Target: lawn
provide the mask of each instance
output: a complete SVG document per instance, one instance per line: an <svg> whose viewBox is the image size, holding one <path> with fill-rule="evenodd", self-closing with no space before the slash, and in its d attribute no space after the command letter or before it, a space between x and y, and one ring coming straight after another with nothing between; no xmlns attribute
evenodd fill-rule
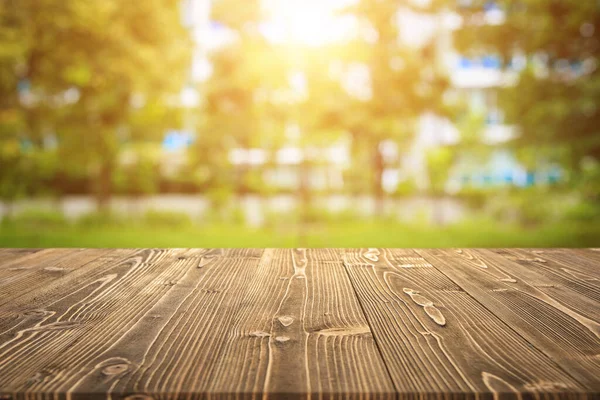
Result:
<svg viewBox="0 0 600 400"><path fill-rule="evenodd" d="M521 226L500 224L488 221L473 221L445 227L422 225L406 225L381 221L367 222L342 222L316 223L304 228L302 235L297 225L281 225L255 229L239 224L214 223L205 225L167 226L140 224L88 227L64 224L52 226L39 226L24 224L5 223L0 226L0 247L298 247L517 247L591 247L600 246L600 224L576 224L558 223L526 228Z"/></svg>

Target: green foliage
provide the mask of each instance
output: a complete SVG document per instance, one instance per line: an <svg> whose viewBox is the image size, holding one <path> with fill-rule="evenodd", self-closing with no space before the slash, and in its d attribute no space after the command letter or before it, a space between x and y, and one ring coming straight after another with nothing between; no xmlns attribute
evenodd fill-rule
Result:
<svg viewBox="0 0 600 400"><path fill-rule="evenodd" d="M455 153L450 147L439 147L428 150L426 157L427 163L427 167L430 183L430 187L433 193L440 194L444 192L444 186L448 178L451 167L454 161Z"/></svg>
<svg viewBox="0 0 600 400"><path fill-rule="evenodd" d="M62 213L57 211L41 209L30 209L21 212L13 216L5 218L3 221L4 224L10 224L19 226L23 229L31 229L29 230L43 229L60 228L68 225L67 221Z"/></svg>
<svg viewBox="0 0 600 400"><path fill-rule="evenodd" d="M27 158L20 154L19 144L17 140L5 140L0 143L0 199L7 201L13 201L18 198L23 196L27 193L30 182L30 175L33 171L32 165L28 162Z"/></svg>
<svg viewBox="0 0 600 400"><path fill-rule="evenodd" d="M400 197L414 195L418 192L418 189L416 183L414 179L405 179L397 185L394 195Z"/></svg>
<svg viewBox="0 0 600 400"><path fill-rule="evenodd" d="M21 144L15 139L0 139L0 201L12 202L19 199L27 196L43 194L48 194L48 187L45 183L52 179L59 169L56 152L50 151L44 151L34 148L24 151Z"/></svg>
<svg viewBox="0 0 600 400"><path fill-rule="evenodd" d="M117 192L138 196L151 194L156 192L158 188L159 172L158 166L153 160L141 155L133 164L127 165L119 166L113 177L113 186Z"/></svg>
<svg viewBox="0 0 600 400"><path fill-rule="evenodd" d="M142 221L143 225L153 228L164 228L169 229L187 227L192 224L190 217L185 213L170 211L150 210L144 214Z"/></svg>
<svg viewBox="0 0 600 400"><path fill-rule="evenodd" d="M498 194L493 190L467 187L460 190L460 192L455 196L458 198L465 201L468 207L473 210L479 210L483 208L489 198Z"/></svg>
<svg viewBox="0 0 600 400"><path fill-rule="evenodd" d="M524 226L541 226L545 224L557 222L564 218L572 209L576 208L579 203L578 196L571 191L560 191L555 188L539 186L520 189L519 190L511 189L500 191L496 191L489 193L485 207L486 212L498 220L521 224Z"/></svg>
<svg viewBox="0 0 600 400"><path fill-rule="evenodd" d="M351 132L352 138L355 143L353 157L357 158L359 152L367 151L368 169L371 174L371 187L375 196L381 198L383 194L380 182L385 164L379 149L381 142L391 140L403 143L412 139L415 129L408 129L423 112L430 111L443 115L448 115L448 109L443 100L443 95L449 87L448 79L435 53L438 32L421 47L417 48L398 40L399 30L394 17L399 7L397 2L390 1L373 3L367 0L361 0L348 8L347 12L357 17L361 24L372 30L375 41L368 35L358 35L343 54L343 61L347 63L365 63L368 68L372 91L370 96L360 99L347 95L342 97L343 103L337 108L344 110L338 118L343 128ZM418 11L431 16L442 8L435 1L428 9L424 8ZM359 162L353 164L353 168L363 169L364 165ZM410 7L408 3L402 6Z"/></svg>
<svg viewBox="0 0 600 400"><path fill-rule="evenodd" d="M220 224L229 224L233 226L245 226L247 222L242 208L229 203L218 208L212 207L204 214L199 222L203 225Z"/></svg>
<svg viewBox="0 0 600 400"><path fill-rule="evenodd" d="M262 176L262 171L259 169L255 169L250 171L245 175L243 180L243 184L247 191L251 193L255 193L267 196L274 193L274 189L264 182Z"/></svg>
<svg viewBox="0 0 600 400"><path fill-rule="evenodd" d="M216 210L220 210L224 208L228 204L231 199L233 195L232 189L225 186L220 187L212 188L206 194L211 204L212 208Z"/></svg>
<svg viewBox="0 0 600 400"><path fill-rule="evenodd" d="M582 160L580 180L578 188L582 198L586 202L595 202L596 204L600 204L600 161L589 157L583 160Z"/></svg>
<svg viewBox="0 0 600 400"><path fill-rule="evenodd" d="M43 142L50 132L56 132L59 145L58 156L68 169L92 172L96 177L98 201L105 204L112 191L112 175L123 141L127 136L146 137L162 134L166 127L177 122L168 98L180 91L190 63L189 51L191 43L188 32L181 26L177 2L172 0L152 0L141 2L123 2L115 0L92 0L83 2L76 0L13 0L0 3L0 109L0 149L9 146L4 142L25 141L34 149L44 148ZM16 187L3 192L21 193L24 188ZM18 177L19 164L8 170ZM3 187L9 185L3 178Z"/></svg>
<svg viewBox="0 0 600 400"><path fill-rule="evenodd" d="M346 221L363 221L367 218L361 215L353 209L345 209L337 211L332 211L328 209L316 206L310 206L306 212L304 219L305 222L316 224L318 223L323 224L342 223Z"/></svg>
<svg viewBox="0 0 600 400"><path fill-rule="evenodd" d="M507 87L500 94L500 103L506 114L507 122L518 124L521 135L513 144L517 149L530 148L535 149L535 161L558 155L564 166L576 174L579 162L586 156L600 157L600 110L597 105L600 97L600 70L597 66L600 60L598 36L600 24L600 8L597 1L561 0L504 0L497 2L506 13L506 20L500 24L477 24L485 0L474 1L472 6L461 10L466 23L458 33L456 41L460 50L469 55L480 54L498 54L506 67L514 56L520 54L524 57L525 67L518 74L516 85ZM566 149L557 154L556 148Z"/></svg>
<svg viewBox="0 0 600 400"><path fill-rule="evenodd" d="M96 230L108 227L124 227L131 224L131 218L124 215L118 215L107 210L99 210L84 215L78 219L76 225L82 229L91 230Z"/></svg>
<svg viewBox="0 0 600 400"><path fill-rule="evenodd" d="M141 2L110 0L0 0L0 199L9 203L26 196L44 194L51 188L58 196L62 181L92 183L102 209L81 219L74 229L110 231L130 226L189 228L189 221L181 215L152 211L140 218L108 214L109 196L114 192L137 196L149 195L168 185L167 190L206 193L212 206L204 225L228 222L240 225L246 222L241 208L231 205L247 192L269 195L276 190L264 184L262 171L248 164L231 164L228 150L262 148L272 156L284 144L307 150L337 143L351 144L351 166L343 171L345 191L352 194L371 192L378 201L382 199L381 177L386 167L398 167L399 159L388 165L381 152L381 142L396 142L404 153L410 150L418 117L426 111L456 119L461 138L460 146L433 149L426 156L432 195L442 194L454 160L469 159L476 169L486 161L494 147L481 142L486 116L478 112L465 113L466 103L447 101L449 82L437 52L441 29L420 48L398 41L399 29L393 16L400 7L435 17L438 11L452 9L462 13L464 22L456 41L464 55L497 54L506 66L515 53L524 55L524 65L514 84L499 89L499 106L504 110L507 123L518 124L519 137L510 144L519 161L528 170L559 163L571 181L563 186L521 191L465 189L458 194L474 209L482 209L501 220L523 221L537 227L559 221L596 221L600 199L600 125L598 103L600 96L599 40L600 19L597 1L571 0L498 0L507 17L502 24L481 24L484 0L472 0L473 7L459 7L456 1L436 0L429 2L357 1L343 13L354 15L360 27L349 41L315 48L297 43L275 44L265 39L258 28L267 18L259 0L212 0L212 19L229 28L235 40L216 50L207 51L213 74L197 87L203 96L197 110L184 110L176 103L180 91L187 83L192 45L190 34L180 23L179 0L149 0ZM281 227L343 223L361 218L351 210L334 214L313 206L317 192L306 185L307 171L325 161L309 155L297 169L303 185L296 194L301 202L298 212L267 217L267 225ZM184 126L200 134L187 155L189 162L173 174L160 177L157 143L167 129ZM367 72L367 95L351 94L343 82L354 68ZM35 213L14 217L25 226L55 227L61 220ZM416 193L414 182L408 179L395 189L398 196ZM362 235L388 227L384 224L353 229ZM333 230L342 243L354 243L346 232ZM313 244L325 240L315 234Z"/></svg>
<svg viewBox="0 0 600 400"><path fill-rule="evenodd" d="M587 223L591 221L600 221L600 205L595 202L581 202L569 208L568 208L564 214L563 219L567 221L574 221L582 223Z"/></svg>

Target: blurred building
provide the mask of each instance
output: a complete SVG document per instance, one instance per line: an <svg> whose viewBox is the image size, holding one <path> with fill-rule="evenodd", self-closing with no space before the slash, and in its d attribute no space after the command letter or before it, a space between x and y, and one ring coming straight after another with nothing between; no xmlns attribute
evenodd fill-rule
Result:
<svg viewBox="0 0 600 400"><path fill-rule="evenodd" d="M468 57L457 52L453 44L454 32L467 22L456 12L448 10L434 15L399 6L396 18L399 30L399 42L418 48L434 39L437 61L448 74L452 87L447 96L467 102L469 113L483 116L484 123L480 130L480 142L495 148L486 163L462 155L453 167L447 185L447 190L453 192L465 187L483 187L503 185L529 186L541 182L555 182L561 178L561 170L552 164L539 171L528 171L504 145L517 136L519 130L505 122L503 113L498 104L498 92L503 86L514 84L516 77L527 61L523 55L515 54L508 67L503 67L499 59L492 54L477 58ZM267 184L284 189L296 189L299 185L297 167L305 159L319 160L318 167L311 168L310 182L314 189L341 190L343 172L350 166L350 142L345 140L325 148L300 149L292 141L272 155L261 149L231 148L229 160L232 164L253 166L264 170L263 178ZM182 18L195 40L195 49L189 83L181 92L181 104L190 110L186 125L181 132L168 132L162 147L169 155L163 159L165 163L183 163L186 149L200 132L194 132L194 111L203 99L197 85L211 76L209 53L235 39L235 35L225 27L210 19L211 0L183 0ZM426 189L428 185L426 155L429 150L441 146L460 145L461 135L459 124L428 111L419 117L414 142L402 155L392 141L382 143L380 150L387 164L381 180L385 191L394 192L399 184L407 180L414 181L419 188ZM371 95L369 72L367 66L353 65L346 68L347 78L341 82L350 94L358 98L367 98ZM505 19L504 11L493 1L488 1L476 15L478 24L502 24ZM343 40L344 34L357 29L350 19L340 16L338 23L329 25L330 40ZM285 34L293 34L294 27L284 27L267 22L260 28L267 39L276 42ZM458 7L473 7L472 0L457 0ZM430 0L411 0L416 4L427 4ZM343 5L353 0L338 0ZM177 165L164 166L172 171ZM296 29L310 29L303 25ZM297 86L303 83L299 78Z"/></svg>
<svg viewBox="0 0 600 400"><path fill-rule="evenodd" d="M523 179L528 174L525 169L508 150L502 148L504 144L513 139L518 132L516 128L505 123L503 112L498 104L498 91L504 86L514 84L519 70L524 67L526 60L516 54L509 68L503 68L498 57L490 54L479 58L470 58L457 52L453 44L454 32L467 23L456 11L446 11L437 15L423 14L400 9L397 17L400 30L401 40L418 47L430 40L436 41L437 62L447 71L451 84L448 96L466 103L469 114L483 116L484 124L480 129L480 140L482 144L497 147L490 157L486 165L481 165L481 160L469 160L468 155L462 155L452 170L447 187L448 191L456 191L465 186L481 187L507 184L526 185L532 183L531 179ZM405 158L403 168L409 171L422 187L427 185L427 175L426 154L428 150L439 146L454 145L460 146L461 132L455 121L451 121L431 113L426 113L420 116L416 137L411 150ZM504 22L504 12L491 0L480 9L477 18L479 24L500 24ZM470 7L472 2L467 0L459 0L459 7Z"/></svg>

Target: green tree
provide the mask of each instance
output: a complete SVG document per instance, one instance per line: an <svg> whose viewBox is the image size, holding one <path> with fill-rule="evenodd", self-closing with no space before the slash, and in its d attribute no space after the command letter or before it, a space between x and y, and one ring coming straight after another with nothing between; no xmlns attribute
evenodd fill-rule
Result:
<svg viewBox="0 0 600 400"><path fill-rule="evenodd" d="M504 21L498 24L482 24L484 6L488 1L472 1L472 6L460 9L465 23L457 36L458 47L463 53L472 55L495 54L502 59L505 70L514 70L516 65L521 64L515 84L501 91L500 101L508 123L518 124L520 135L512 144L530 159L533 152L538 161L543 158L561 161L565 167L578 175L582 160L589 156L597 159L600 155L600 111L597 103L600 98L600 71L598 67L600 52L599 32L600 28L600 4L596 1L562 0L497 0L497 5L504 13Z"/></svg>
<svg viewBox="0 0 600 400"><path fill-rule="evenodd" d="M360 63L368 67L371 93L363 98L349 98L338 119L353 135L354 164L359 168L370 165L372 191L376 200L376 209L381 211L384 194L381 182L385 166L381 150L382 143L387 140L394 140L403 144L412 139L414 132L414 122L424 111L432 111L443 116L448 112L442 100L442 95L448 87L448 82L444 72L436 57L436 34L421 47L414 47L399 39L399 27L394 17L400 8L397 2L375 2L363 0L346 10L358 18L361 27L365 27L366 35L359 35L357 39L348 44L348 52L344 58L346 63ZM434 18L441 5L434 2L428 7L417 10Z"/></svg>
<svg viewBox="0 0 600 400"><path fill-rule="evenodd" d="M247 164L238 164L232 171L229 161L229 150L235 148L247 150L254 147L260 147L264 149L276 148L280 142L284 124L285 106L276 99L277 95L287 87L287 79L285 61L281 52L265 38L258 27L263 18L260 1L255 0L240 2L233 0L218 0L213 3L211 22L219 24L233 36L233 40L208 54L213 70L208 80L200 86L204 98L200 111L202 115L199 136L193 154L197 165L211 171L210 181L212 186L231 187L237 195L242 195L246 192L251 173Z"/></svg>
<svg viewBox="0 0 600 400"><path fill-rule="evenodd" d="M24 116L24 121L32 121L22 133L35 139L50 129L57 132L60 154L71 168L90 172L99 209L106 207L112 191L112 175L118 160L121 145L128 137L139 113L167 109L173 104L173 97L183 85L189 64L190 43L187 32L180 23L179 2L175 0L152 0L141 2L124 2L113 0L94 0L82 2L75 0L22 0L1 2L2 27L0 31L1 49L11 38L18 37L18 42L2 55L2 91L9 99L2 106ZM143 129L148 132L163 126L159 124L152 130L147 124Z"/></svg>

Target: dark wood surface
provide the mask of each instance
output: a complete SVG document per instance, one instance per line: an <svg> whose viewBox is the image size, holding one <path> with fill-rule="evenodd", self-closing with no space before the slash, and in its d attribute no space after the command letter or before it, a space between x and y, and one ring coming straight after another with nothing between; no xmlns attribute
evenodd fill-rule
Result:
<svg viewBox="0 0 600 400"><path fill-rule="evenodd" d="M596 249L127 249L0 249L0 399L26 398L69 399L305 398L558 399L600 399L600 252Z"/></svg>

